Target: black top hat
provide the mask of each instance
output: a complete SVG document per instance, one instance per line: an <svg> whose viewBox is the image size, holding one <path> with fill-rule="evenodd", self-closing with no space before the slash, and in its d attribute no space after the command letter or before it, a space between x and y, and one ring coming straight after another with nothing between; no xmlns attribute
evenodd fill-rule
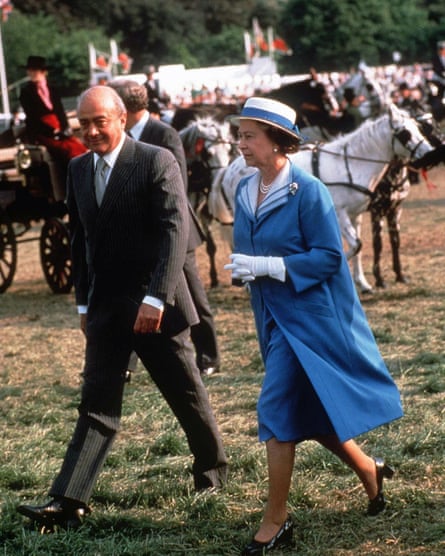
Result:
<svg viewBox="0 0 445 556"><path fill-rule="evenodd" d="M42 70L46 70L50 67L46 64L46 60L44 57L40 56L29 56L27 62L26 66L21 66L27 69Z"/></svg>

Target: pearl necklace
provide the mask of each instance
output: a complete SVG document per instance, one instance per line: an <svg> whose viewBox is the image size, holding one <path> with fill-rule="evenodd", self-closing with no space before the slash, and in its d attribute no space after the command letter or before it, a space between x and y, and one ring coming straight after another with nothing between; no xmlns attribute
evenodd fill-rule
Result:
<svg viewBox="0 0 445 556"><path fill-rule="evenodd" d="M272 186L273 184L273 180L269 185L265 185L262 179L259 186L259 188L260 192L265 195L268 193Z"/></svg>

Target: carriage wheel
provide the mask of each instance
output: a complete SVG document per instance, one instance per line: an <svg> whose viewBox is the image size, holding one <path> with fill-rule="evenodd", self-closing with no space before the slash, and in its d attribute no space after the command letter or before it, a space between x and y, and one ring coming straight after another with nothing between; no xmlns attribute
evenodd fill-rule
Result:
<svg viewBox="0 0 445 556"><path fill-rule="evenodd" d="M17 244L12 224L10 220L4 211L0 209L0 293L5 292L12 282L16 270L17 258Z"/></svg>
<svg viewBox="0 0 445 556"><path fill-rule="evenodd" d="M54 293L70 293L73 284L71 255L70 248L70 241L68 227L63 221L58 218L49 218L42 227L40 238L40 249L41 263L46 280L49 286Z"/></svg>

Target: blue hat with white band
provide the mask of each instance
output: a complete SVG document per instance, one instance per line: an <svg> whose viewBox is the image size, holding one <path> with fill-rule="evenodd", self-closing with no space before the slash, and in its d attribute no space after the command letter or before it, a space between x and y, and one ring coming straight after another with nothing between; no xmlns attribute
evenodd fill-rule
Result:
<svg viewBox="0 0 445 556"><path fill-rule="evenodd" d="M304 137L302 136L298 127L295 123L297 115L295 110L283 103L272 99L257 97L251 97L245 103L239 116L234 116L229 119L235 125L239 125L240 120L247 119L259 121L278 128L302 142L304 141Z"/></svg>

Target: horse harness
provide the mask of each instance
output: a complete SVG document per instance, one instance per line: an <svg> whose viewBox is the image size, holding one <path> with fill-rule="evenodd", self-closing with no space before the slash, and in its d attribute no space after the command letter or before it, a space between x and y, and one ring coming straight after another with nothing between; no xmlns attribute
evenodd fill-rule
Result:
<svg viewBox="0 0 445 556"><path fill-rule="evenodd" d="M347 145L343 149L343 158L348 178L348 182L324 182L326 186L343 186L348 187L366 195L372 199L374 195L375 187L378 183L376 179L374 187L370 189L364 186L354 183L350 168L349 162L350 158L348 155ZM312 172L314 176L320 179L320 153L325 152L332 155L338 156L342 156L337 153L321 149L318 144L312 150L312 158L311 160Z"/></svg>
<svg viewBox="0 0 445 556"><path fill-rule="evenodd" d="M393 161L379 160L374 160L361 157L352 156L348 154L348 145L344 145L342 154L327 150L318 143L309 147L312 152L311 166L313 175L320 179L320 156L321 152L336 156L342 156L348 178L348 182L324 182L326 186L342 186L350 188L363 194L369 197L371 204L378 196L377 189L383 178L387 177L387 181L391 184L391 191L402 191L408 178L408 177L401 172L402 166L408 166L397 159ZM385 163L385 167L377 179L375 179L369 188L358 184L354 183L350 167L350 160L360 160L368 162ZM394 128L390 119L391 127L394 132L392 138L393 145L396 139L407 149L407 144L411 137L410 131L406 129L402 129L397 132ZM413 158L417 150L424 140L422 139L409 151L411 160ZM402 178L394 183L392 178L398 177L402 175Z"/></svg>

